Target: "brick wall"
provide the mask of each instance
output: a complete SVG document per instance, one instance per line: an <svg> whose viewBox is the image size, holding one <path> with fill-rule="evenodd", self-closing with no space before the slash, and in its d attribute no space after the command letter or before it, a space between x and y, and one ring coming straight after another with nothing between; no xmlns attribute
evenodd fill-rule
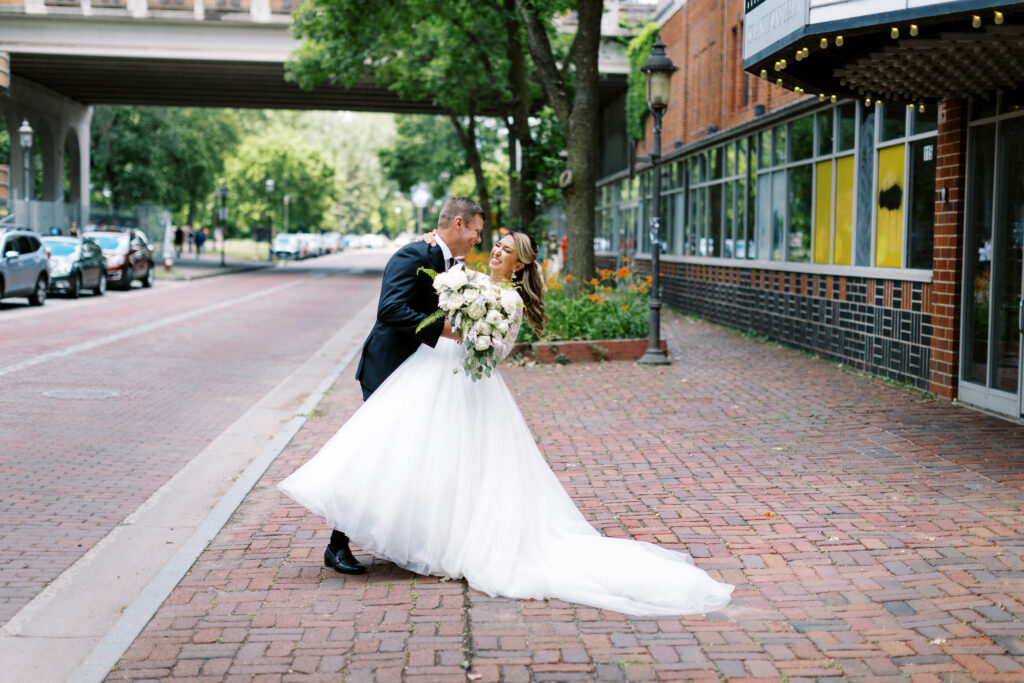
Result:
<svg viewBox="0 0 1024 683"><path fill-rule="evenodd" d="M661 37L667 46L667 54L679 68L672 80L672 100L664 115L662 141L664 153L672 150L675 142L689 144L708 136L710 126L723 130L754 119L754 106L761 103L768 113L803 97L742 71L743 0L688 0L661 28ZM649 154L650 120L647 139L638 145L638 155ZM750 88L747 104L742 104L742 93L745 80Z"/></svg>
<svg viewBox="0 0 1024 683"><path fill-rule="evenodd" d="M967 143L967 103L961 100L947 99L942 102L939 111L934 241L933 284L935 291L933 299L933 311L936 333L932 340L933 357L930 378L930 391L948 398L955 396L958 373L958 356L959 320L962 274L962 247L965 192L965 167Z"/></svg>

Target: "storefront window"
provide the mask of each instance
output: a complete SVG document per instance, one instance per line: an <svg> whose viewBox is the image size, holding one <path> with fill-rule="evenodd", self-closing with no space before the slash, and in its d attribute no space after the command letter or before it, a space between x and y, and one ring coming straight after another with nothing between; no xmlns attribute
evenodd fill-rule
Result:
<svg viewBox="0 0 1024 683"><path fill-rule="evenodd" d="M933 264L933 247L936 171L936 141L934 137L910 143L910 184L912 201L910 205L911 214L908 221L909 242L908 268L931 269Z"/></svg>
<svg viewBox="0 0 1024 683"><path fill-rule="evenodd" d="M825 155L833 153L833 110L829 109L816 115L818 136L816 153L819 155Z"/></svg>
<svg viewBox="0 0 1024 683"><path fill-rule="evenodd" d="M836 108L838 119L838 150L841 151L853 150L855 145L857 120L856 115L856 103L852 102L846 102Z"/></svg>
<svg viewBox="0 0 1024 683"><path fill-rule="evenodd" d="M902 266L903 226L903 217L906 194L905 189L905 146L901 144L879 150L878 155L878 180L876 196L876 208L877 214L876 227L875 264L884 267L898 267Z"/></svg>
<svg viewBox="0 0 1024 683"><path fill-rule="evenodd" d="M886 141L904 137L906 134L906 129L907 107L894 104L878 105L882 110L880 131L879 136L879 141Z"/></svg>
<svg viewBox="0 0 1024 683"><path fill-rule="evenodd" d="M809 116L793 121L790 125L790 150L791 154L790 161L801 161L809 158L813 155L814 149L814 116Z"/></svg>

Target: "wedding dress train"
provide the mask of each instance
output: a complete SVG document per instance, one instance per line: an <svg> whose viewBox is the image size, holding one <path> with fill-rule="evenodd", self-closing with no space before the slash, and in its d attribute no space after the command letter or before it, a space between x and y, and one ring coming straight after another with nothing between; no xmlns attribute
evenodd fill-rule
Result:
<svg viewBox="0 0 1024 683"><path fill-rule="evenodd" d="M475 383L460 371L462 346L443 337L434 349L424 345L387 380L315 456L279 485L287 495L344 531L355 544L416 573L466 578L471 586L493 596L541 599L551 597L635 615L701 614L727 605L734 586L716 581L694 565L687 554L636 541L604 537L585 520L544 459L512 395L498 372Z"/></svg>

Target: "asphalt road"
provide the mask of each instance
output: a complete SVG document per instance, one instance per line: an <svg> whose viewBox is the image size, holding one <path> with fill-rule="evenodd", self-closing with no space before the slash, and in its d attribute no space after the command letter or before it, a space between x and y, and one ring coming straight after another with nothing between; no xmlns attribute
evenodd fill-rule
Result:
<svg viewBox="0 0 1024 683"><path fill-rule="evenodd" d="M252 408L294 375L333 339L338 352L358 343L354 321L376 303L380 272L388 253L378 251L348 253L246 273L184 282L159 282L152 288L81 297L78 301L54 297L38 309L12 299L0 304L0 624L4 624L115 529ZM300 392L269 410L283 420L292 415L316 378L309 378ZM343 341L335 338L346 323L353 329Z"/></svg>

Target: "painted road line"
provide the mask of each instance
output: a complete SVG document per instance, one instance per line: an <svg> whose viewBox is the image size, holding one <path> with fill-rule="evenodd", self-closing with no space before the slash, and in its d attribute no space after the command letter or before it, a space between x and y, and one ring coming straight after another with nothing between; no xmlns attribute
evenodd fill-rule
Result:
<svg viewBox="0 0 1024 683"><path fill-rule="evenodd" d="M212 312L252 301L290 288L302 283L306 278L323 277L322 273L309 276L246 295L176 315L137 327L43 354L0 368L0 376L10 374L30 367L133 337Z"/></svg>
<svg viewBox="0 0 1024 683"><path fill-rule="evenodd" d="M303 425L307 416L354 358L376 315L375 301L367 305L291 375L261 399L153 495L0 628L0 681L98 681L104 678L273 461Z"/></svg>

